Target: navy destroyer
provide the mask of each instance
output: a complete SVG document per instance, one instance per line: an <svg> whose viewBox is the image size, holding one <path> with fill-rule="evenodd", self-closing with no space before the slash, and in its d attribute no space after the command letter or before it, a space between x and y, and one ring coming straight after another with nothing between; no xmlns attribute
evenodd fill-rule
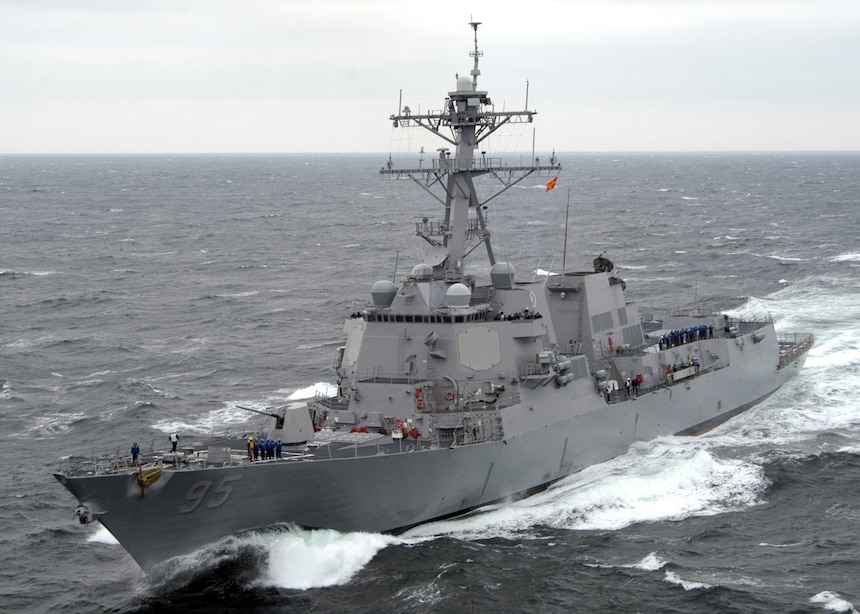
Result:
<svg viewBox="0 0 860 614"><path fill-rule="evenodd" d="M674 313L660 320L641 317L606 256L595 258L593 270L547 275L528 281L518 280L512 263L497 260L483 205L529 176L552 182L562 168L554 155L542 165L536 158L518 167L478 154L483 141L504 125L533 122L535 111L496 111L486 91L479 90L478 23L473 22L474 42L470 75L458 77L441 110L414 114L406 106L390 117L395 127L426 130L446 142L431 162L398 169L390 162L381 169L383 179L409 178L435 197L445 216L417 221L415 231L426 246L426 255L399 284L384 279L371 285L369 306L345 318L345 344L335 356L336 394L270 409L271 429L262 437L215 440L131 457L66 457L55 476L79 502L74 516L82 523L101 522L145 571L235 533L283 523L342 531L399 532L418 524L463 513L494 502L525 496L588 466L625 453L633 442L663 435L699 435L764 400L801 369L813 339L808 333L778 334L770 320L747 321L713 313ZM475 254L486 256L483 281L466 264ZM492 177L496 193L478 196L481 175ZM283 444L274 455L269 440Z"/></svg>

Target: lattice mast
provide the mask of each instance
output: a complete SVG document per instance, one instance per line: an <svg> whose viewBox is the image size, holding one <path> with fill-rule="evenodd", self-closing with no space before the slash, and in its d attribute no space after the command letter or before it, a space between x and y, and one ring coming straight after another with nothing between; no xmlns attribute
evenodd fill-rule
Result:
<svg viewBox="0 0 860 614"><path fill-rule="evenodd" d="M495 264L490 237L481 209L486 203L532 174L545 175L562 170L553 154L549 165L540 165L537 159L524 166L507 166L497 159L476 156L480 143L501 127L509 123L531 123L536 111L496 111L486 91L478 91L479 61L483 54L478 48L477 31L480 22L470 22L474 35L473 66L470 76L457 77L457 89L448 93L443 110L414 115L405 105L399 114L389 116L395 127L419 127L424 128L453 146L453 157L448 147L439 147L439 154L430 167L395 169L390 163L380 172L384 177L411 178L445 205L444 223L436 225L418 225L417 234L438 249L438 258L433 262L434 278L458 281L464 277L464 259L478 245L467 251L467 242L474 237L486 245L490 265ZM491 173L504 186L483 201L479 200L472 177ZM444 186L444 201L429 189L437 185Z"/></svg>

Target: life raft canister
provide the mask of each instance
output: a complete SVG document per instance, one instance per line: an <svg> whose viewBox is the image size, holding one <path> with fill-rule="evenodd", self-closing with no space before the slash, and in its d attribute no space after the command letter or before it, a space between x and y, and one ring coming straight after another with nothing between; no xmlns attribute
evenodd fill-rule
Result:
<svg viewBox="0 0 860 614"><path fill-rule="evenodd" d="M419 398L416 402L416 406L418 410L422 410L424 408L424 404L423 400Z"/></svg>
<svg viewBox="0 0 860 614"><path fill-rule="evenodd" d="M409 432L409 433L414 439L418 439L420 435L420 433L417 427L413 426Z"/></svg>
<svg viewBox="0 0 860 614"><path fill-rule="evenodd" d="M614 350L613 347L613 341L611 337L608 338L608 343L610 355Z"/></svg>

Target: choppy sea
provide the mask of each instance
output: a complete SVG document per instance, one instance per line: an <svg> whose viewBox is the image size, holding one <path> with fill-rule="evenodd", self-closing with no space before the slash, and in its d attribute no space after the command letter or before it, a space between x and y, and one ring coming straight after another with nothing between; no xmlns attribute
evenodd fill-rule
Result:
<svg viewBox="0 0 860 614"><path fill-rule="evenodd" d="M522 280L539 271L585 269L601 251L614 261L643 314L691 305L773 317L779 330L813 332L817 341L801 374L758 407L700 438L668 437L635 445L623 456L584 471L529 499L477 511L467 517L424 525L400 536L303 530L283 525L236 536L184 558L160 577L147 577L103 528L73 522L74 499L50 476L63 455L164 446L172 429L187 437L255 429L259 418L236 406L262 407L309 395L333 380L332 365L345 317L369 303L372 282L406 273L423 256L413 226L424 214L439 219L441 213L415 184L380 180L384 155L0 156L0 597L0 612L199 612L206 611L421 612L858 612L860 603L860 153L737 153L733 154L566 154L556 190L545 192L545 179L522 183L487 205L497 258L513 262ZM570 202L569 237L564 251L565 210Z"/></svg>

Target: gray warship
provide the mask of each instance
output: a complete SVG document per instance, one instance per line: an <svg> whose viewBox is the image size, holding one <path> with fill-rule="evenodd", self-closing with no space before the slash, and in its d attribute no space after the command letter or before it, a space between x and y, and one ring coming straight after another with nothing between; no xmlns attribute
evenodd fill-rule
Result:
<svg viewBox="0 0 860 614"><path fill-rule="evenodd" d="M101 522L145 571L236 533L283 523L348 532L400 532L421 523L462 514L488 504L526 496L588 466L625 453L632 443L665 435L700 435L764 400L801 369L814 339L808 333L777 333L771 320L742 320L715 313L671 313L660 319L641 317L610 262L603 254L594 260L593 270L546 275L530 281L518 281L513 265L496 259L483 205L528 177L554 180L562 168L555 157L514 167L478 154L483 140L506 124L533 122L535 111L496 111L486 91L479 90L478 22L473 22L474 42L470 76L458 76L440 111L414 115L406 106L390 117L395 127L427 130L447 142L433 161L396 169L390 160L380 171L383 179L412 179L437 200L445 216L416 222L415 233L426 245L426 255L399 284L385 279L372 284L368 306L344 319L345 343L335 356L336 393L270 409L270 429L261 438L283 443L278 455L251 456L246 436L195 443L172 450L151 450L135 460L121 455L64 457L55 478L78 500L75 516L80 523ZM466 261L483 245L489 281L467 272ZM474 178L491 175L495 193L480 198Z"/></svg>

